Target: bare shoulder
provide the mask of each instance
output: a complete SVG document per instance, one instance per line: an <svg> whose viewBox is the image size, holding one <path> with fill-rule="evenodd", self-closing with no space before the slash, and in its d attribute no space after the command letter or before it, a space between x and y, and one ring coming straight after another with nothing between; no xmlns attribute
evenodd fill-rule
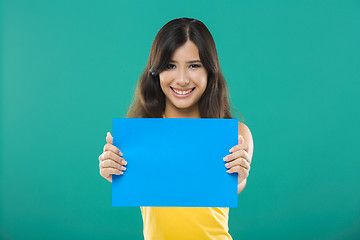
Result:
<svg viewBox="0 0 360 240"><path fill-rule="evenodd" d="M246 144L248 145L248 152L251 157L252 157L253 153L253 138L250 129L243 123L239 121L238 124L238 134L243 136L244 139Z"/></svg>
<svg viewBox="0 0 360 240"><path fill-rule="evenodd" d="M250 130L247 125L246 125L243 123L239 121L238 123L239 129L239 133L241 129L243 132L249 132L251 134Z"/></svg>

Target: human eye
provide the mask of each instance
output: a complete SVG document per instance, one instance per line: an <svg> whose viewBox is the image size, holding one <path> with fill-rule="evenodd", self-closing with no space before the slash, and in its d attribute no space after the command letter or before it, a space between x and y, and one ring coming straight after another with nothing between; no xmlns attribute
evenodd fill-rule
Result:
<svg viewBox="0 0 360 240"><path fill-rule="evenodd" d="M198 68L202 66L197 64L193 64L189 66L191 67L189 68Z"/></svg>
<svg viewBox="0 0 360 240"><path fill-rule="evenodd" d="M166 67L166 69L172 69L176 66L173 64L168 64Z"/></svg>

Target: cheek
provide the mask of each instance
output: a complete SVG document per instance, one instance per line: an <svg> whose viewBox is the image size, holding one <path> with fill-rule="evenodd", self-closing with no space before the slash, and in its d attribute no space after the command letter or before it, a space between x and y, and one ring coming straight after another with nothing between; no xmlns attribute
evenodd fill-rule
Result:
<svg viewBox="0 0 360 240"><path fill-rule="evenodd" d="M171 78L169 74L170 73L165 72L163 72L159 74L160 84L162 88L165 87L170 84L170 80Z"/></svg>
<svg viewBox="0 0 360 240"><path fill-rule="evenodd" d="M164 91L165 85L165 80L164 75L160 73L159 76L160 86L163 91Z"/></svg>
<svg viewBox="0 0 360 240"><path fill-rule="evenodd" d="M200 72L195 73L193 77L194 77L195 80L196 78L196 83L198 86L199 87L205 90L205 89L207 85L207 76L206 72L198 71Z"/></svg>

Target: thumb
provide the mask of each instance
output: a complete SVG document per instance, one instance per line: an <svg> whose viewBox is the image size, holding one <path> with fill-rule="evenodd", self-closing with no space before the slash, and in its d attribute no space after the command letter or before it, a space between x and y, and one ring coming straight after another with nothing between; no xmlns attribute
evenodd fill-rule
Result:
<svg viewBox="0 0 360 240"><path fill-rule="evenodd" d="M239 144L243 144L244 142L244 137L243 139L242 135L239 135L238 140Z"/></svg>
<svg viewBox="0 0 360 240"><path fill-rule="evenodd" d="M112 137L110 132L107 132L106 140L108 142L106 143L113 144L113 137Z"/></svg>

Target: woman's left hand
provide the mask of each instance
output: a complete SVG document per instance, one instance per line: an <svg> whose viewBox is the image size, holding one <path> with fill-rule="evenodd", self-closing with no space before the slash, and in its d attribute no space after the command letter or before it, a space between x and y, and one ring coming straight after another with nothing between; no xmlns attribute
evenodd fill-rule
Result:
<svg viewBox="0 0 360 240"><path fill-rule="evenodd" d="M249 148L249 146L245 143L244 139L240 134L239 137L239 144L235 146L230 149L231 154L225 156L223 160L226 162L225 167L230 169L226 171L229 173L233 173L237 172L238 174L238 184L239 184L245 179L249 176L250 167L251 161L251 159L248 152Z"/></svg>

